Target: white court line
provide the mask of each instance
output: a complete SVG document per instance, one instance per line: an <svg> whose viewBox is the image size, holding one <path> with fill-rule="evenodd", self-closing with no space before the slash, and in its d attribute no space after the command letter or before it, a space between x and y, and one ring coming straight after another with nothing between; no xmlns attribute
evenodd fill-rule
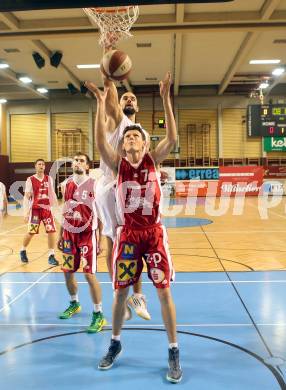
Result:
<svg viewBox="0 0 286 390"><path fill-rule="evenodd" d="M10 230L5 231L0 233L0 236L3 235L7 234L18 229L23 227L27 225L25 224L18 226Z"/></svg>
<svg viewBox="0 0 286 390"><path fill-rule="evenodd" d="M285 231L283 230L242 230L234 231L236 230L228 231L217 231L207 230L206 233L209 234L241 234L245 233L250 234L250 233L254 234L269 233L286 233L286 229ZM181 231L180 229L180 234L187 234L191 235L198 234L204 234L204 232L183 231ZM206 249L210 249L208 248L203 248Z"/></svg>
<svg viewBox="0 0 286 390"><path fill-rule="evenodd" d="M90 324L78 324L64 323L66 324L58 323L13 323L1 324L0 322L0 327L3 326L21 326L21 327L25 326L30 327L38 326L69 327L69 328L76 327L81 328L85 328ZM253 323L211 323L193 324L177 324L177 328L180 327L253 327ZM124 326L125 329L130 328L165 328L165 324L147 324L145 325L132 324ZM286 323L258 323L257 326L286 326ZM107 325L104 329L111 329L111 325Z"/></svg>
<svg viewBox="0 0 286 390"><path fill-rule="evenodd" d="M0 313L6 309L10 306L16 301L20 298L27 292L32 289L35 285L39 283L39 281L46 277L49 274L47 273L43 275L40 278L35 281L28 287L19 294L13 299L9 302L4 305L0 310Z"/></svg>
<svg viewBox="0 0 286 390"><path fill-rule="evenodd" d="M267 208L267 212L269 212L269 213L277 216L283 219L286 219L286 216L282 214L280 214L274 211L269 209L270 208ZM253 205L249 203L249 206L256 209L256 205ZM257 209L259 213L259 208L257 204Z"/></svg>
<svg viewBox="0 0 286 390"><path fill-rule="evenodd" d="M286 283L286 280L230 280L226 280L224 281L179 281L171 282L171 284L219 284L240 283ZM65 281L46 281L42 282L38 281L34 282L30 281L0 281L0 285L3 284L3 285L8 284L41 284L56 284L65 285ZM110 284L113 282L109 281L100 281L100 284ZM88 282L76 282L79 284L88 284ZM144 284L153 284L153 282L141 282Z"/></svg>

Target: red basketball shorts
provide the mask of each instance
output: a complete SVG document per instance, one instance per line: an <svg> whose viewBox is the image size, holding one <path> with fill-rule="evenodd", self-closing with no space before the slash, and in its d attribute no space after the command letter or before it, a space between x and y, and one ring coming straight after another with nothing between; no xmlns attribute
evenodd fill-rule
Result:
<svg viewBox="0 0 286 390"><path fill-rule="evenodd" d="M82 263L84 273L90 273L94 274L97 269L97 246L96 231L86 231L79 233L74 233L64 230L63 233L63 260L62 271L67 272L76 272L79 268Z"/></svg>
<svg viewBox="0 0 286 390"><path fill-rule="evenodd" d="M166 229L163 225L159 224L140 230L136 230L126 227L118 227L115 241L113 249L113 285L115 289L122 288L135 284L139 280L143 267L143 260L145 260L147 267L149 280L150 278L156 288L166 288L170 286L170 281L174 279L175 274L169 250L168 239Z"/></svg>
<svg viewBox="0 0 286 390"><path fill-rule="evenodd" d="M30 212L28 227L28 233L33 234L38 234L39 232L40 223L43 222L46 232L47 233L52 233L56 232L56 230L55 221L53 216L51 210L43 208L32 208Z"/></svg>

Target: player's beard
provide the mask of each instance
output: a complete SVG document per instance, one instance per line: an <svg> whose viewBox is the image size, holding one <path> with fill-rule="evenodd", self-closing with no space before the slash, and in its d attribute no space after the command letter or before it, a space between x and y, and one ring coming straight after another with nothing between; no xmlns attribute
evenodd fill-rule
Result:
<svg viewBox="0 0 286 390"><path fill-rule="evenodd" d="M134 107L130 106L126 106L123 110L124 114L128 117L134 115L136 111L135 111Z"/></svg>
<svg viewBox="0 0 286 390"><path fill-rule="evenodd" d="M77 168L75 168L74 173L78 175L83 175L84 173L84 171Z"/></svg>

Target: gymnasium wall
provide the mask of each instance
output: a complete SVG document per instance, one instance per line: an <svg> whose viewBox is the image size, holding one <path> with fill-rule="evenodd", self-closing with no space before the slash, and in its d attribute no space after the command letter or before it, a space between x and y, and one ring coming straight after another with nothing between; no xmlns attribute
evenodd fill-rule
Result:
<svg viewBox="0 0 286 390"><path fill-rule="evenodd" d="M11 162L28 161L34 161L37 157L42 157L48 160L53 160L61 154L60 142L58 142L59 150L56 149L56 129L80 128L82 132L82 147L83 151L93 155L94 160L98 160L99 156L93 141L93 131L94 113L96 108L94 100L90 99L78 98L80 99L60 99L49 101L13 102L7 105L7 125L5 130L7 150ZM178 128L180 148L180 158L185 158L190 154L192 145L190 135L187 130L189 124L195 124L199 127L203 124L210 123L210 158L251 158L266 157L262 150L261 139L248 138L246 134L246 108L250 100L239 96L218 97L191 97L183 96L176 99L174 108ZM153 128L153 123L157 124L159 118L163 117L163 109L160 97L153 98L148 96L138 98L140 109L137 119L152 135L163 135L165 131L156 125ZM284 156L283 152L272 152L267 155L273 157ZM2 133L1 140L5 142L5 137ZM169 159L173 159L175 154L170 154ZM51 143L49 148L49 137Z"/></svg>
<svg viewBox="0 0 286 390"><path fill-rule="evenodd" d="M89 128L88 120L89 122L88 113L81 113L76 112L72 113L56 113L51 115L52 133L52 154L51 158L54 160L62 156L66 156L66 152L62 143L62 138L56 129L81 129L81 140L77 139L75 145L76 150L80 151L84 153L89 153L89 136L88 132Z"/></svg>
<svg viewBox="0 0 286 390"><path fill-rule="evenodd" d="M0 182L4 183L7 189L9 185L9 163L8 156L4 155L0 155Z"/></svg>

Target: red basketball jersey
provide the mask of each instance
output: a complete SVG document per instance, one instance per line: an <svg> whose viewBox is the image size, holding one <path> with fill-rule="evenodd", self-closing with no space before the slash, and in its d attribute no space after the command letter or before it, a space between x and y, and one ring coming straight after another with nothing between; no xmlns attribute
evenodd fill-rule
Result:
<svg viewBox="0 0 286 390"><path fill-rule="evenodd" d="M65 202L64 207L64 220L63 225L64 229L78 233L84 231L89 231L97 229L97 215L95 203L95 180L91 178L87 178L86 180L79 184L76 183L73 178L67 180L64 192L64 198Z"/></svg>
<svg viewBox="0 0 286 390"><path fill-rule="evenodd" d="M53 196L53 191L51 179L48 175L44 175L43 179L41 180L40 180L34 176L30 176L29 178L31 182L32 186L32 208L36 209L43 208L49 208L51 205L51 199Z"/></svg>
<svg viewBox="0 0 286 390"><path fill-rule="evenodd" d="M138 229L154 225L160 222L160 204L161 196L160 177L156 169L155 164L150 154L146 153L140 163L136 165L132 165L126 158L122 158L119 166L116 192L116 196L118 219L119 224L129 227Z"/></svg>

